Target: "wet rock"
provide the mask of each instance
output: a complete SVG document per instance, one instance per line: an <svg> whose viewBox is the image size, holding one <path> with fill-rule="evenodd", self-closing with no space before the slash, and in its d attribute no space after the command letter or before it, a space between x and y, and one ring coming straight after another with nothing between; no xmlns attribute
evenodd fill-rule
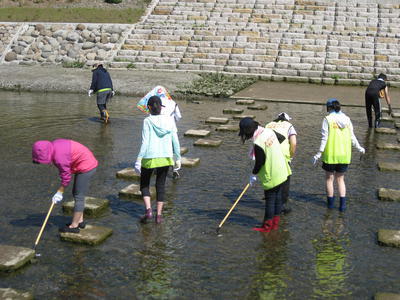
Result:
<svg viewBox="0 0 400 300"><path fill-rule="evenodd" d="M388 293L377 293L374 298L374 300L400 300L400 294Z"/></svg>
<svg viewBox="0 0 400 300"><path fill-rule="evenodd" d="M382 118L381 116L381 121L386 122L394 122L394 121L391 117L387 116L383 116Z"/></svg>
<svg viewBox="0 0 400 300"><path fill-rule="evenodd" d="M389 189L385 188L380 188L378 191L378 196L379 200L390 201L400 201L400 190Z"/></svg>
<svg viewBox="0 0 400 300"><path fill-rule="evenodd" d="M223 109L223 114L239 114L243 113L244 110L239 108L226 108L228 109Z"/></svg>
<svg viewBox="0 0 400 300"><path fill-rule="evenodd" d="M268 106L267 105L263 105L259 104L261 105L255 105L247 106L248 109L253 110L264 110L268 109Z"/></svg>
<svg viewBox="0 0 400 300"><path fill-rule="evenodd" d="M8 52L5 56L5 61L9 62L12 61L17 60L17 53L13 52Z"/></svg>
<svg viewBox="0 0 400 300"><path fill-rule="evenodd" d="M237 100L236 103L238 105L251 105L255 103L255 100Z"/></svg>
<svg viewBox="0 0 400 300"><path fill-rule="evenodd" d="M400 151L400 145L388 143L381 142L376 145L377 150L378 149L383 150L395 150Z"/></svg>
<svg viewBox="0 0 400 300"><path fill-rule="evenodd" d="M205 122L205 123L210 124L225 124L229 122L229 119L227 118L210 117L209 117Z"/></svg>
<svg viewBox="0 0 400 300"><path fill-rule="evenodd" d="M200 162L200 158L190 158L182 157L181 160L182 166L187 167L193 167L199 164Z"/></svg>
<svg viewBox="0 0 400 300"><path fill-rule="evenodd" d="M237 125L221 125L216 128L217 131L226 131L235 132L239 130L239 126Z"/></svg>
<svg viewBox="0 0 400 300"><path fill-rule="evenodd" d="M375 132L377 133L386 134L397 134L397 130L392 128L375 128Z"/></svg>
<svg viewBox="0 0 400 300"><path fill-rule="evenodd" d="M0 299L7 300L29 300L34 299L32 294L28 292L24 292L16 290L9 288L0 288Z"/></svg>
<svg viewBox="0 0 400 300"><path fill-rule="evenodd" d="M0 245L0 271L12 271L17 269L23 266L31 260L35 256L35 252L33 249L22 247L13 246L5 245Z"/></svg>
<svg viewBox="0 0 400 300"><path fill-rule="evenodd" d="M240 120L244 118L248 118L255 119L255 116L253 115L234 115L233 118L235 120Z"/></svg>
<svg viewBox="0 0 400 300"><path fill-rule="evenodd" d="M140 174L137 174L134 170L134 168L133 168L127 167L129 168L126 168L117 172L116 175L117 178L129 180L140 180Z"/></svg>
<svg viewBox="0 0 400 300"><path fill-rule="evenodd" d="M396 122L395 125L396 128L400 128L400 122Z"/></svg>
<svg viewBox="0 0 400 300"><path fill-rule="evenodd" d="M84 214L86 216L95 216L101 214L109 205L109 200L105 199L98 198L92 197L85 197L85 201ZM74 207L74 201L70 201L68 202L64 202L62 206L64 213L71 214L73 213Z"/></svg>
<svg viewBox="0 0 400 300"><path fill-rule="evenodd" d="M186 147L181 147L180 150L180 154L182 155L188 152L188 148Z"/></svg>
<svg viewBox="0 0 400 300"><path fill-rule="evenodd" d="M206 130L198 130L190 129L192 130L187 130L184 134L184 136L199 137L205 137L209 135L210 133L210 131Z"/></svg>
<svg viewBox="0 0 400 300"><path fill-rule="evenodd" d="M393 112L392 115L393 118L400 118L400 113L398 112Z"/></svg>
<svg viewBox="0 0 400 300"><path fill-rule="evenodd" d="M111 228L103 227L102 226L86 225L85 229L80 229L80 233L61 233L60 231L60 236L61 240L90 245L95 245L99 244L112 235L113 231Z"/></svg>
<svg viewBox="0 0 400 300"><path fill-rule="evenodd" d="M123 189L119 192L119 196L120 198L136 200L142 200L142 195L140 189L140 185L136 184L131 184ZM156 193L154 186L150 187L150 191L151 197L153 197L157 194Z"/></svg>
<svg viewBox="0 0 400 300"><path fill-rule="evenodd" d="M400 230L380 229L378 232L378 240L379 244L387 246L398 247L400 247Z"/></svg>
<svg viewBox="0 0 400 300"><path fill-rule="evenodd" d="M199 139L194 142L194 146L212 147L217 147L221 145L222 144L222 140L215 140L203 139Z"/></svg>
<svg viewBox="0 0 400 300"><path fill-rule="evenodd" d="M378 169L381 171L400 171L400 163L384 162L379 162L378 165Z"/></svg>

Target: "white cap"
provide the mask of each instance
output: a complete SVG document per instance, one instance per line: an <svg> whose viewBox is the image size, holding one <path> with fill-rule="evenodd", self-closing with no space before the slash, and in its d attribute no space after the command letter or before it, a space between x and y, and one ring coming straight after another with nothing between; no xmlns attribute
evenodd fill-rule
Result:
<svg viewBox="0 0 400 300"><path fill-rule="evenodd" d="M291 120L291 117L287 114L288 113L283 112L279 113L277 117L279 118L280 116L281 118L282 114L287 121Z"/></svg>

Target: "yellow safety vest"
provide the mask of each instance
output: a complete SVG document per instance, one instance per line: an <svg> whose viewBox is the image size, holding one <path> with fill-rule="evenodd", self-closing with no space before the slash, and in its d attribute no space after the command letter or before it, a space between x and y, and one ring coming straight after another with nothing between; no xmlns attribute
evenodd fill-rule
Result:
<svg viewBox="0 0 400 300"><path fill-rule="evenodd" d="M350 164L351 160L351 146L352 148L351 139L351 132L348 124L343 128L339 128L333 116L328 115L326 118L329 124L328 139L324 151L322 155L322 161L327 164Z"/></svg>
<svg viewBox="0 0 400 300"><path fill-rule="evenodd" d="M280 121L276 122L271 122L266 125L267 128L270 128L281 134L285 137L285 140L281 143L280 144L282 151L286 158L289 162L291 161L290 150L290 146L288 133L290 128L292 124L286 121Z"/></svg>

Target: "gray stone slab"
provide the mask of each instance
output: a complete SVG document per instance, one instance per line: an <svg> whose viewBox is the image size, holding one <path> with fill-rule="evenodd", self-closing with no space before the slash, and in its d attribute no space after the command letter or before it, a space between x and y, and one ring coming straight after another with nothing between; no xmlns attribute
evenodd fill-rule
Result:
<svg viewBox="0 0 400 300"><path fill-rule="evenodd" d="M140 185L136 184L131 184L126 187L119 192L119 197L126 199L137 200L142 200L142 195L140 189ZM154 187L150 187L150 191L151 197L154 197L156 194L155 188Z"/></svg>
<svg viewBox="0 0 400 300"><path fill-rule="evenodd" d="M400 201L400 190L389 189L385 188L380 188L378 191L378 196L379 200L388 201Z"/></svg>
<svg viewBox="0 0 400 300"><path fill-rule="evenodd" d="M253 115L234 115L233 118L235 120L240 120L247 117L252 118L250 119L255 119L255 116Z"/></svg>
<svg viewBox="0 0 400 300"><path fill-rule="evenodd" d="M267 110L268 108L268 106L267 105L259 104L260 105L254 105L248 106L246 107L250 110Z"/></svg>
<svg viewBox="0 0 400 300"><path fill-rule="evenodd" d="M395 120L388 116L383 116L382 118L381 116L381 121L386 122L394 122Z"/></svg>
<svg viewBox="0 0 400 300"><path fill-rule="evenodd" d="M378 149L383 150L395 150L400 151L400 145L396 144L394 144L381 142L376 145L377 150Z"/></svg>
<svg viewBox="0 0 400 300"><path fill-rule="evenodd" d="M375 128L375 132L377 133L384 134L397 134L397 130L393 128Z"/></svg>
<svg viewBox="0 0 400 300"><path fill-rule="evenodd" d="M392 115L393 118L400 118L400 113L398 112L393 112Z"/></svg>
<svg viewBox="0 0 400 300"><path fill-rule="evenodd" d="M205 122L205 123L210 124L225 124L229 122L229 119L227 118L211 117L209 117Z"/></svg>
<svg viewBox="0 0 400 300"><path fill-rule="evenodd" d="M182 155L188 152L189 151L187 147L181 147L180 150L180 154Z"/></svg>
<svg viewBox="0 0 400 300"><path fill-rule="evenodd" d="M128 180L140 180L140 174L137 174L133 168L127 167L129 168L126 168L117 172L116 175L117 178Z"/></svg>
<svg viewBox="0 0 400 300"><path fill-rule="evenodd" d="M380 229L379 228L378 235L378 242L382 245L396 247L400 247L400 230Z"/></svg>
<svg viewBox="0 0 400 300"><path fill-rule="evenodd" d="M227 109L223 109L223 114L239 114L243 113L244 109L236 108L225 108Z"/></svg>
<svg viewBox="0 0 400 300"><path fill-rule="evenodd" d="M378 165L378 169L381 171L400 171L400 163L384 162L379 162Z"/></svg>
<svg viewBox="0 0 400 300"><path fill-rule="evenodd" d="M396 128L400 128L400 122L396 122L395 125Z"/></svg>
<svg viewBox="0 0 400 300"><path fill-rule="evenodd" d="M34 299L32 294L29 292L24 292L10 288L0 288L0 300L30 300Z"/></svg>
<svg viewBox="0 0 400 300"><path fill-rule="evenodd" d="M239 126L237 125L221 125L216 128L217 131L225 131L234 132L239 131Z"/></svg>
<svg viewBox="0 0 400 300"><path fill-rule="evenodd" d="M189 129L191 130L187 130L184 134L184 136L195 137L205 137L209 135L210 135L210 131L206 130L201 130Z"/></svg>
<svg viewBox="0 0 400 300"><path fill-rule="evenodd" d="M183 167L193 167L199 164L200 162L200 158L192 158L182 157L181 159L181 163Z"/></svg>
<svg viewBox="0 0 400 300"><path fill-rule="evenodd" d="M109 204L109 200L100 198L90 197L85 197L85 201L84 214L86 216L96 216L100 214L106 209L108 208ZM62 208L65 214L72 214L74 209L74 201L71 201L63 203Z"/></svg>
<svg viewBox="0 0 400 300"><path fill-rule="evenodd" d="M250 105L255 103L255 100L236 100L236 104L239 105Z"/></svg>
<svg viewBox="0 0 400 300"><path fill-rule="evenodd" d="M215 140L203 139L199 139L194 142L194 146L212 147L217 147L221 145L222 144L222 140Z"/></svg>
<svg viewBox="0 0 400 300"><path fill-rule="evenodd" d="M400 300L400 294L390 293L378 293L374 295L374 300Z"/></svg>
<svg viewBox="0 0 400 300"><path fill-rule="evenodd" d="M60 233L61 240L66 241L90 245L95 245L99 244L112 235L113 231L111 228L104 227L102 226L86 225L85 229L80 229L80 233Z"/></svg>
<svg viewBox="0 0 400 300"><path fill-rule="evenodd" d="M35 252L33 249L22 247L6 245L0 245L0 271L13 271L23 266L31 260L35 256Z"/></svg>

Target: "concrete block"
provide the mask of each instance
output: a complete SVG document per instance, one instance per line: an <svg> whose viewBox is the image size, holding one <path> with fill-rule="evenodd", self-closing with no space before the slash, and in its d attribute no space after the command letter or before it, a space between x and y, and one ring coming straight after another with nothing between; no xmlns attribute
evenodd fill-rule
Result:
<svg viewBox="0 0 400 300"><path fill-rule="evenodd" d="M386 162L379 162L378 165L378 169L381 171L400 171L400 163Z"/></svg>
<svg viewBox="0 0 400 300"><path fill-rule="evenodd" d="M229 122L229 119L227 118L211 117L209 117L205 122L205 123L210 124L225 124Z"/></svg>
<svg viewBox="0 0 400 300"><path fill-rule="evenodd" d="M248 106L246 107L250 110L265 110L269 107L267 105L260 104L258 105L254 105Z"/></svg>
<svg viewBox="0 0 400 300"><path fill-rule="evenodd" d="M130 185L122 189L119 193L119 197L124 199L131 200L142 200L142 195L140 189L140 185L138 184L130 184ZM150 187L150 191L151 197L154 197L156 195L156 191L154 186Z"/></svg>
<svg viewBox="0 0 400 300"><path fill-rule="evenodd" d="M239 105L250 105L255 103L255 100L236 100L236 104Z"/></svg>
<svg viewBox="0 0 400 300"><path fill-rule="evenodd" d="M134 170L134 168L133 168L127 167L129 168L126 168L117 172L116 175L117 178L129 180L140 180L140 174L137 174Z"/></svg>
<svg viewBox="0 0 400 300"><path fill-rule="evenodd" d="M395 134L393 135L397 134L397 130L392 128L375 128L375 132L377 133L384 134Z"/></svg>
<svg viewBox="0 0 400 300"><path fill-rule="evenodd" d="M34 299L32 294L29 292L24 292L16 290L9 288L0 288L0 299L7 300L32 300Z"/></svg>
<svg viewBox="0 0 400 300"><path fill-rule="evenodd" d="M400 300L400 294L390 293L376 293L374 297L374 300Z"/></svg>
<svg viewBox="0 0 400 300"><path fill-rule="evenodd" d="M186 147L181 147L180 150L180 154L182 155L188 152L188 148Z"/></svg>
<svg viewBox="0 0 400 300"><path fill-rule="evenodd" d="M95 245L99 244L112 235L113 231L111 228L103 227L102 226L86 225L85 229L80 229L80 233L61 233L60 231L60 236L61 240L66 241L83 244L91 245Z"/></svg>
<svg viewBox="0 0 400 300"><path fill-rule="evenodd" d="M109 200L105 199L98 198L92 197L85 197L85 201L84 214L86 216L96 216L102 213L109 205ZM70 201L63 203L62 208L64 213L68 214L72 214L74 209L74 201Z"/></svg>
<svg viewBox="0 0 400 300"><path fill-rule="evenodd" d="M378 199L384 201L396 201L396 202L400 201L400 190L389 189L385 188L380 188L378 191Z"/></svg>
<svg viewBox="0 0 400 300"><path fill-rule="evenodd" d="M240 120L247 117L250 118L255 119L255 115L234 115L233 118L235 120Z"/></svg>
<svg viewBox="0 0 400 300"><path fill-rule="evenodd" d="M222 144L222 140L215 140L203 139L199 139L194 142L194 146L211 147L217 147L221 145Z"/></svg>
<svg viewBox="0 0 400 300"><path fill-rule="evenodd" d="M0 245L0 272L7 271L5 272L13 271L23 266L29 262L35 256L35 252L33 249L22 247L13 246L5 245Z"/></svg>
<svg viewBox="0 0 400 300"><path fill-rule="evenodd" d="M237 125L221 125L216 128L217 131L226 131L235 132L239 130L239 126Z"/></svg>
<svg viewBox="0 0 400 300"><path fill-rule="evenodd" d="M378 243L385 246L400 247L400 230L399 230L379 229L378 234Z"/></svg>
<svg viewBox="0 0 400 300"><path fill-rule="evenodd" d="M383 142L381 142L376 145L377 150L378 149L383 150L395 150L400 151L400 145L396 144L387 143Z"/></svg>
<svg viewBox="0 0 400 300"><path fill-rule="evenodd" d="M200 162L200 158L193 158L181 157L181 163L183 167L193 167L199 164Z"/></svg>
<svg viewBox="0 0 400 300"><path fill-rule="evenodd" d="M228 109L223 109L223 114L239 114L243 113L244 109L238 108L226 108Z"/></svg>
<svg viewBox="0 0 400 300"><path fill-rule="evenodd" d="M209 135L210 133L210 131L206 130L199 130L189 129L191 130L187 130L184 134L184 136L197 137L205 137Z"/></svg>

